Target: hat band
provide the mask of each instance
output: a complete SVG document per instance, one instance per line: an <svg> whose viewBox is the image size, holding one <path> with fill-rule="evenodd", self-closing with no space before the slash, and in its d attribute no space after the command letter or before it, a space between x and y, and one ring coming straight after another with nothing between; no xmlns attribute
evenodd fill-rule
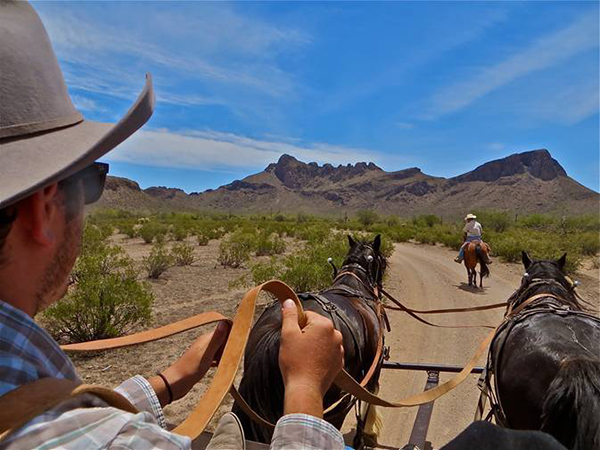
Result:
<svg viewBox="0 0 600 450"><path fill-rule="evenodd" d="M84 120L83 116L78 112L74 113L74 114L64 117L57 118L44 121L13 125L0 128L0 139L5 138L11 138L23 136L39 132L62 128L81 122Z"/></svg>

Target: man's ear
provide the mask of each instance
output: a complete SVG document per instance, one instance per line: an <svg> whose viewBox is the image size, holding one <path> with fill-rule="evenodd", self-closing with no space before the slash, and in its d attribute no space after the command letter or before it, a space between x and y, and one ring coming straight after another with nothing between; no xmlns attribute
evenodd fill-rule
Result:
<svg viewBox="0 0 600 450"><path fill-rule="evenodd" d="M30 238L35 242L43 246L47 246L52 245L55 241L55 235L52 224L59 211L60 201L60 194L57 182L37 191L21 202L19 206L19 214L16 220L21 220L25 230L28 230Z"/></svg>
<svg viewBox="0 0 600 450"><path fill-rule="evenodd" d="M564 269L566 262L567 253L565 253L556 261L561 271L564 271Z"/></svg>
<svg viewBox="0 0 600 450"><path fill-rule="evenodd" d="M372 244L373 250L377 253L381 252L380 251L381 241L381 236L379 233L375 238Z"/></svg>
<svg viewBox="0 0 600 450"><path fill-rule="evenodd" d="M522 252L522 261L524 266L526 270L528 269L532 262L527 252L523 251Z"/></svg>
<svg viewBox="0 0 600 450"><path fill-rule="evenodd" d="M356 243L350 234L349 236L348 234L348 240L350 248L353 248L356 244Z"/></svg>

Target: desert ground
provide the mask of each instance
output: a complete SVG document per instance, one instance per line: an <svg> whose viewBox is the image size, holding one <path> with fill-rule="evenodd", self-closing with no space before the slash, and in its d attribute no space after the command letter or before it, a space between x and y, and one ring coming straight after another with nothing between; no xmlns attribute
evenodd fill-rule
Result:
<svg viewBox="0 0 600 450"><path fill-rule="evenodd" d="M453 262L454 252L442 246L397 243L390 261L386 289L408 306L419 309L462 307L488 304L506 300L519 284L523 271L522 266L495 261L491 268L492 276L484 281L484 290L467 287L465 268ZM207 247L195 246L196 261L190 266L169 268L158 280L148 281L155 295L152 327L160 326L201 312L215 310L231 318L246 289L240 288L230 289L229 283L246 273L246 268L233 269L221 267L217 261L219 241L212 240ZM392 330L386 337L386 345L391 346L391 361L440 363L464 365L487 332L483 329L441 329L428 327L399 312L389 311ZM134 375L152 376L174 361L200 333L211 329L207 327L141 346L73 357L76 366L85 382L115 387L122 381ZM478 396L477 376L473 375L458 388L436 401L427 438L434 448L439 448L455 436L472 421ZM382 373L380 395L393 400L422 391L426 380L426 372L387 370ZM384 427L379 442L385 447L401 447L407 443L416 413L416 408L382 411ZM498 325L502 316L502 309L474 313L428 316L429 320L441 324L481 324ZM167 407L164 412L169 423L179 423L197 402L212 377L212 371L185 398ZM599 285L600 273L588 263L575 277L583 283L579 289L582 297L594 304L598 313L600 293ZM122 247L138 263L150 253L151 247L138 238L128 239L123 235L114 235L111 240ZM342 430L350 444L352 439L354 419L349 415ZM217 419L232 407L229 399L221 407L208 429L213 429ZM452 375L442 374L441 383Z"/></svg>

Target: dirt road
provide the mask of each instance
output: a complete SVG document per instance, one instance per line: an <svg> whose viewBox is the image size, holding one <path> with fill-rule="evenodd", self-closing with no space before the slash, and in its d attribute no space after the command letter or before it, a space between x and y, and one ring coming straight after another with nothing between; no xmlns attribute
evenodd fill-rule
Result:
<svg viewBox="0 0 600 450"><path fill-rule="evenodd" d="M495 263L491 267L492 277L484 280L484 290L470 288L467 283L465 266L454 263L455 252L442 247L407 244L396 244L396 249L390 260L389 276L386 285L389 292L408 306L418 309L465 307L495 303L506 300L519 284L522 272L519 266ZM476 347L487 334L487 329L438 329L421 324L403 313L393 311L389 313L392 330L386 337L386 343L391 349L391 361L453 364L463 366L470 358ZM479 392L476 386L478 375L473 375L453 391L436 401L427 438L435 448L439 448L453 438L472 421ZM382 409L384 428L379 440L380 444L402 448L408 441L418 408ZM399 399L423 390L427 377L426 372L416 371L384 370L382 374L380 395L387 399ZM492 310L472 313L436 315L426 317L432 322L446 325L469 324L499 324L504 310ZM450 378L452 374L441 374L440 383Z"/></svg>

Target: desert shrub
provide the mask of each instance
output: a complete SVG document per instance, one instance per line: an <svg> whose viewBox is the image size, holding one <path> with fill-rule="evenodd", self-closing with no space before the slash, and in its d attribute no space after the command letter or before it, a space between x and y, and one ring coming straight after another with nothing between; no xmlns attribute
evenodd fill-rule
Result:
<svg viewBox="0 0 600 450"><path fill-rule="evenodd" d="M186 239L189 233L187 228L181 225L178 225L174 226L171 232L172 236L175 241L182 241Z"/></svg>
<svg viewBox="0 0 600 450"><path fill-rule="evenodd" d="M134 267L132 260L128 258L120 247L106 245L97 233L90 232L90 227L86 227L81 255L74 267L72 274L75 284L69 291L66 297L49 308L43 315L43 323L57 340L64 342L81 342L98 339L111 338L125 334L135 327L148 324L150 320L153 295L146 285L137 280L139 273Z"/></svg>
<svg viewBox="0 0 600 450"><path fill-rule="evenodd" d="M155 237L158 230L157 226L151 222L145 222L138 231L139 235L144 241L147 244L152 243Z"/></svg>
<svg viewBox="0 0 600 450"><path fill-rule="evenodd" d="M195 261L194 252L194 247L188 243L182 242L174 245L171 250L171 256L176 266L183 266L190 265Z"/></svg>
<svg viewBox="0 0 600 450"><path fill-rule="evenodd" d="M510 227L513 222L511 216L508 212L504 211L495 211L476 211L477 220L485 226L485 230L492 230L496 232L504 232Z"/></svg>
<svg viewBox="0 0 600 450"><path fill-rule="evenodd" d="M143 265L148 273L148 278L157 279L170 267L173 265L173 258L161 243L155 243L149 256L143 259Z"/></svg>
<svg viewBox="0 0 600 450"><path fill-rule="evenodd" d="M303 240L310 242L318 242L323 240L327 238L330 233L329 227L323 224L318 225L310 225L299 227L293 232L294 237Z"/></svg>
<svg viewBox="0 0 600 450"><path fill-rule="evenodd" d="M286 220L285 216L281 214L277 214L276 216L275 214L274 220L277 222L284 222Z"/></svg>
<svg viewBox="0 0 600 450"><path fill-rule="evenodd" d="M265 231L260 232L256 240L256 256L274 255L283 253L285 250L285 242L280 238L278 234L272 234L267 230L263 230Z"/></svg>
<svg viewBox="0 0 600 450"><path fill-rule="evenodd" d="M427 230L421 230L417 231L414 238L418 243L425 244L435 244L435 239L433 235L434 234Z"/></svg>
<svg viewBox="0 0 600 450"><path fill-rule="evenodd" d="M255 247L255 234L247 232L243 230L238 230L225 239L220 243L218 261L222 266L236 268L240 267L244 262L248 260L252 251Z"/></svg>
<svg viewBox="0 0 600 450"><path fill-rule="evenodd" d="M299 223L305 223L309 221L310 219L309 215L303 212L298 212L296 218L296 222Z"/></svg>
<svg viewBox="0 0 600 450"><path fill-rule="evenodd" d="M596 232L587 232L585 233L579 233L570 238L570 247L576 249L583 255L589 256L593 256L600 252L600 235Z"/></svg>
<svg viewBox="0 0 600 450"><path fill-rule="evenodd" d="M255 264L251 266L250 270L250 274L252 281L253 285L258 285L263 283L272 279L280 279L283 267L279 261L273 256L269 261L265 262L260 262Z"/></svg>
<svg viewBox="0 0 600 450"><path fill-rule="evenodd" d="M362 210L357 212L357 219L362 226L366 227L372 225L378 221L379 217L377 213L371 210Z"/></svg>
<svg viewBox="0 0 600 450"><path fill-rule="evenodd" d="M201 231L198 231L196 235L197 242L199 246L205 246L209 244L210 239L209 235Z"/></svg>
<svg viewBox="0 0 600 450"><path fill-rule="evenodd" d="M397 216L391 215L386 218L385 222L388 227L395 227L400 225L400 220Z"/></svg>
<svg viewBox="0 0 600 450"><path fill-rule="evenodd" d="M127 223L120 225L119 232L124 234L129 238L134 238L137 234L133 224L131 223Z"/></svg>
<svg viewBox="0 0 600 450"><path fill-rule="evenodd" d="M520 227L521 227L539 230L549 230L554 229L557 222L555 218L551 216L544 214L531 214L526 216L520 217L517 222Z"/></svg>
<svg viewBox="0 0 600 450"><path fill-rule="evenodd" d="M437 224L441 224L441 218L435 215L431 214L427 214L425 215L421 215L417 216L412 219L412 223L417 227L432 227Z"/></svg>

